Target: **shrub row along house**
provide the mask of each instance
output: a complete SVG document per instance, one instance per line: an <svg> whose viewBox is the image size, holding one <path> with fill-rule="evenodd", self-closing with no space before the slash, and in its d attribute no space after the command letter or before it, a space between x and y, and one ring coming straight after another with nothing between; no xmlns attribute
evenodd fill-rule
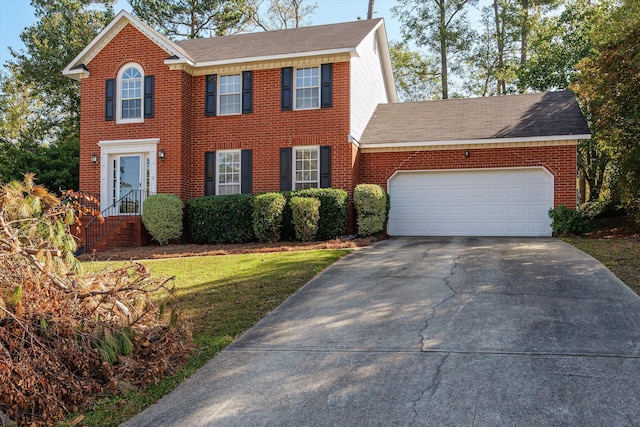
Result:
<svg viewBox="0 0 640 427"><path fill-rule="evenodd" d="M81 81L80 190L100 195L101 208L116 207L110 215L138 213L145 193L173 193L184 201L201 196L332 187L346 190L351 197L357 183L377 183L388 191L392 200L388 230L391 235L551 235L547 210L560 204L575 206L576 147L578 139L589 138L589 132L573 94L568 92L412 103L397 103L384 23L381 19L173 42L123 10L63 71L64 75ZM131 233L139 229L139 220L130 217Z"/></svg>

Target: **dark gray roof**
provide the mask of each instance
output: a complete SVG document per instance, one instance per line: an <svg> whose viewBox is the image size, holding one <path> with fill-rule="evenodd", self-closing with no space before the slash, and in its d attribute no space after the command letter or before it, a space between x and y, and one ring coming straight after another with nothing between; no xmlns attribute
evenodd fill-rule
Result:
<svg viewBox="0 0 640 427"><path fill-rule="evenodd" d="M220 61L246 58L293 54L328 50L354 48L377 26L381 19L371 19L344 23L305 27L291 29L241 34L203 39L183 40L174 43L188 53L191 60L198 62Z"/></svg>
<svg viewBox="0 0 640 427"><path fill-rule="evenodd" d="M490 139L547 137L591 134L572 91L560 91L532 94L500 96L389 104L378 105L359 143L364 146L373 146L380 144L422 142L479 140Z"/></svg>

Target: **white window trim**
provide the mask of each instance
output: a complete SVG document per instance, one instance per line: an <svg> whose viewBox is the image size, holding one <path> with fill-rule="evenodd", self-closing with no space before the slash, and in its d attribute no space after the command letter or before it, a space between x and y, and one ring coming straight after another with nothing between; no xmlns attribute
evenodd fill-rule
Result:
<svg viewBox="0 0 640 427"><path fill-rule="evenodd" d="M320 109L322 104L322 100L321 98L322 92L321 88L322 84L322 77L321 73L323 68L319 66L310 66L308 67L298 67L294 69L293 74L293 109L302 111L307 110L311 110ZM303 69L309 69L314 68L318 70L318 86L308 86L308 88L317 87L318 89L318 105L315 107L301 108L303 107L298 108L297 103L297 91L298 87L296 83L297 83L297 71Z"/></svg>
<svg viewBox="0 0 640 427"><path fill-rule="evenodd" d="M320 145L315 145L313 146L297 146L293 147L292 154L292 184L293 182L292 189L293 191L297 190L296 171L296 155L297 151L302 150L309 150L314 149L317 153L317 186L314 188L320 188L320 167L321 169L320 160Z"/></svg>
<svg viewBox="0 0 640 427"><path fill-rule="evenodd" d="M234 74L229 74L219 75L217 79L217 85L216 92L217 90L216 97L217 95L216 104L217 112L216 112L218 116L224 116L241 115L242 113L242 73L236 73ZM240 96L240 111L236 113L221 113L221 99L223 95L221 92L220 88L222 77L227 77L229 76L239 76L240 84L240 90L238 93ZM229 95L228 93L224 95Z"/></svg>
<svg viewBox="0 0 640 427"><path fill-rule="evenodd" d="M144 84L145 74L141 65L133 62L132 63L128 63L122 66L117 74L115 99L116 107L116 124L140 123L144 122ZM141 118L136 118L122 119L122 78L125 71L130 68L135 68L141 73Z"/></svg>
<svg viewBox="0 0 640 427"><path fill-rule="evenodd" d="M110 184L109 179L110 157L114 155L133 154L147 154L150 162L149 167L149 190L152 194L157 192L157 164L158 154L157 146L160 141L159 137L150 139L126 140L110 140L100 141L98 144L100 148L100 194L101 212L110 206Z"/></svg>
<svg viewBox="0 0 640 427"><path fill-rule="evenodd" d="M239 186L239 190L237 194L241 194L242 190L242 154L240 149L231 149L227 150L216 150L215 163L216 161L215 168L215 194L220 196L220 185L219 181L220 169L219 159L220 154L231 153L239 153L239 168L238 172L239 176L239 181L237 185Z"/></svg>

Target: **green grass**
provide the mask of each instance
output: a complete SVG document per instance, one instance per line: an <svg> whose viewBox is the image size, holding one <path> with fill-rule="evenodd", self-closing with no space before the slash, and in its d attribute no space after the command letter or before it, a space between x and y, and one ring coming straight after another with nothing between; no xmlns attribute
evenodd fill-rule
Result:
<svg viewBox="0 0 640 427"><path fill-rule="evenodd" d="M595 258L608 268L621 280L637 294L640 295L640 242L636 239L597 239L585 237L574 237L562 239Z"/></svg>
<svg viewBox="0 0 640 427"><path fill-rule="evenodd" d="M197 369L203 365L241 333L253 325L328 265L350 252L350 250L319 250L256 254L252 254L183 258L143 261L150 268L154 276L175 277L175 285L182 309L183 319L193 325L193 335L199 350L180 371L173 376L143 390L101 400L85 416L84 422L89 426L115 426L130 418L171 390ZM123 265L119 262L93 262L84 264L85 268L95 271L110 265Z"/></svg>

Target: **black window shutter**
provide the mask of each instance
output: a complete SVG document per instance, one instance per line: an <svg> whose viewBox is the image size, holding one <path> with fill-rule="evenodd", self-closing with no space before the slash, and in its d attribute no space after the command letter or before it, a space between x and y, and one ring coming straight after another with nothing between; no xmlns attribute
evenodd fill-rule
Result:
<svg viewBox="0 0 640 427"><path fill-rule="evenodd" d="M320 188L327 188L331 187L331 146L321 146L320 149Z"/></svg>
<svg viewBox="0 0 640 427"><path fill-rule="evenodd" d="M292 110L293 106L293 67L286 67L281 69L281 110L284 111Z"/></svg>
<svg viewBox="0 0 640 427"><path fill-rule="evenodd" d="M115 120L115 108L114 110L115 104L115 79L106 79L105 100L105 120L110 121Z"/></svg>
<svg viewBox="0 0 640 427"><path fill-rule="evenodd" d="M321 108L332 108L332 63L321 64Z"/></svg>
<svg viewBox="0 0 640 427"><path fill-rule="evenodd" d="M292 154L292 148L280 148L280 191L291 191L292 187L291 178L292 180L291 158Z"/></svg>
<svg viewBox="0 0 640 427"><path fill-rule="evenodd" d="M246 149L248 150L241 150L241 194L252 194L252 150Z"/></svg>
<svg viewBox="0 0 640 427"><path fill-rule="evenodd" d="M252 113L252 71L242 71L242 114L248 114Z"/></svg>
<svg viewBox="0 0 640 427"><path fill-rule="evenodd" d="M154 75L151 76L145 76L144 81L144 118L154 118Z"/></svg>
<svg viewBox="0 0 640 427"><path fill-rule="evenodd" d="M206 83L205 106L205 116L216 116L216 89L217 75L213 74L214 75L206 75Z"/></svg>
<svg viewBox="0 0 640 427"><path fill-rule="evenodd" d="M215 193L215 179L216 159L216 155L215 151L211 152L205 152L205 196L214 195Z"/></svg>

